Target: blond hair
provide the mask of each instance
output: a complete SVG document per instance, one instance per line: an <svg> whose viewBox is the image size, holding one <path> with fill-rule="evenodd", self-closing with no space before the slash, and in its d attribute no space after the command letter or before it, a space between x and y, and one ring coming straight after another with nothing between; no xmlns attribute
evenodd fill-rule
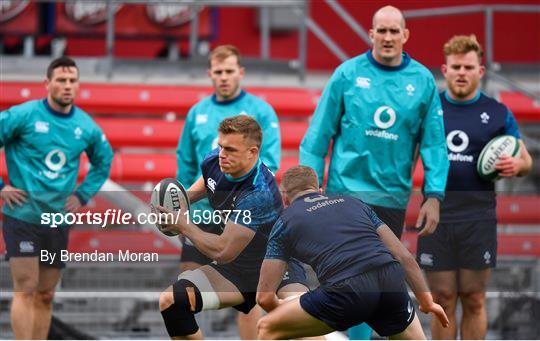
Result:
<svg viewBox="0 0 540 341"><path fill-rule="evenodd" d="M236 47L232 45L220 45L213 49L210 53L208 57L209 68L210 66L211 68L211 62L215 59L219 62L221 62L231 56L235 56L237 59L238 65L240 65L240 53L237 47Z"/></svg>
<svg viewBox="0 0 540 341"><path fill-rule="evenodd" d="M472 51L474 51L477 55L480 62L483 56L483 51L482 47L477 40L475 34L467 36L463 35L458 35L453 37L445 44L443 49L445 57L447 57L450 55L462 54L466 54Z"/></svg>
<svg viewBox="0 0 540 341"><path fill-rule="evenodd" d="M281 184L282 188L286 191L288 196L292 198L298 193L303 191L312 189L317 190L319 186L318 182L318 178L316 172L311 167L299 165L300 166L295 166L287 170L283 175Z"/></svg>

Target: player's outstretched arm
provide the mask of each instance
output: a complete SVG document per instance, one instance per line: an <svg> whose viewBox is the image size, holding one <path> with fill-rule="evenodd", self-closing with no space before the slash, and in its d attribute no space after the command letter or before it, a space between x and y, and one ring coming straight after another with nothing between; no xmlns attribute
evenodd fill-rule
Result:
<svg viewBox="0 0 540 341"><path fill-rule="evenodd" d="M211 259L216 261L221 264L233 261L245 248L251 241L255 235L255 231L240 224L234 223L234 220L228 220L222 234L219 235L212 233L205 232L196 225L189 221L189 215L184 212L179 211L175 212L161 206L156 206L160 213L165 213L160 221L163 231L177 232L189 238L195 247L202 253ZM174 221L169 220L174 219Z"/></svg>
<svg viewBox="0 0 540 341"><path fill-rule="evenodd" d="M265 311L269 312L276 308L279 304L279 301L276 292L286 270L287 264L285 261L278 259L265 259L261 268L256 298L257 302Z"/></svg>
<svg viewBox="0 0 540 341"><path fill-rule="evenodd" d="M401 264L405 270L406 274L406 280L419 302L420 310L425 313L431 312L436 316L444 327L448 327L449 321L442 307L434 302L431 294L426 283L422 273L415 259L395 235L389 227L383 224L376 229L382 241L392 254Z"/></svg>
<svg viewBox="0 0 540 341"><path fill-rule="evenodd" d="M201 175L187 191L188 196L191 203L192 203L196 202L206 197L206 188L204 184L204 179Z"/></svg>
<svg viewBox="0 0 540 341"><path fill-rule="evenodd" d="M525 145L521 139L519 140L520 148L521 152L519 157L504 156L500 157L499 161L496 165L495 168L499 171L499 175L503 177L522 176L527 175L530 171L532 167L532 158L529 153Z"/></svg>

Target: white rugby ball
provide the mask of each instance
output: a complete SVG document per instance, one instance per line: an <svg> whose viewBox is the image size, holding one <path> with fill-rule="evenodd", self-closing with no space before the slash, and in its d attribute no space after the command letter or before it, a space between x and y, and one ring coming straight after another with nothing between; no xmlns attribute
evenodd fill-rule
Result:
<svg viewBox="0 0 540 341"><path fill-rule="evenodd" d="M189 212L190 208L190 203L189 198L185 189L181 183L175 179L171 178L167 178L160 181L154 188L151 195L150 206L153 213L159 213L155 207L159 205L173 211ZM160 232L168 236L175 236L179 234L175 232L165 231L162 230L162 226L156 222L156 226Z"/></svg>
<svg viewBox="0 0 540 341"><path fill-rule="evenodd" d="M502 135L494 138L488 142L481 152L477 162L477 171L481 178L488 180L498 180L498 172L495 167L501 156L508 156L517 157L520 153L520 147L518 139L510 135Z"/></svg>

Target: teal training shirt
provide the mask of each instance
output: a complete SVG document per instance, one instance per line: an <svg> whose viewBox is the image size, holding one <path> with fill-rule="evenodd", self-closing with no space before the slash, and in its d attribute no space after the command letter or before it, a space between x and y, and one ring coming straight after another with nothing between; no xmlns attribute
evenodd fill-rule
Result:
<svg viewBox="0 0 540 341"><path fill-rule="evenodd" d="M6 204L3 209L3 214L34 224L41 224L41 213L65 213L63 207L68 196L75 193L84 205L101 187L109 175L113 154L111 147L105 136L89 115L74 105L69 115L54 111L48 104L46 99L30 101L10 108L0 113L0 148L4 147L10 185L28 192L28 201L21 206L16 206L12 209ZM75 191L81 155L84 151L92 165L85 179ZM3 188L2 178L0 182Z"/></svg>
<svg viewBox="0 0 540 341"><path fill-rule="evenodd" d="M443 198L449 165L446 148L441 105L433 75L427 69L404 53L402 64L395 67L384 66L373 59L371 50L341 64L335 71L324 90L309 127L300 146L300 163L315 168L322 184L326 157L330 143L333 139L333 145L328 174L327 189L328 193L348 193L358 197L369 204L402 209L406 208L412 184L412 167L415 149L418 143L425 170L424 192L428 196Z"/></svg>
<svg viewBox="0 0 540 341"><path fill-rule="evenodd" d="M177 149L177 179L185 186L190 187L202 174L200 166L206 155L217 147L218 127L223 119L242 114L250 115L259 123L263 132L263 138L260 158L272 172L276 172L280 166L281 148L281 139L278 118L273 108L263 100L242 90L239 96L229 101L218 102L215 95L203 99L192 107L188 113L183 131ZM192 206L192 210L212 210L207 200L204 199Z"/></svg>

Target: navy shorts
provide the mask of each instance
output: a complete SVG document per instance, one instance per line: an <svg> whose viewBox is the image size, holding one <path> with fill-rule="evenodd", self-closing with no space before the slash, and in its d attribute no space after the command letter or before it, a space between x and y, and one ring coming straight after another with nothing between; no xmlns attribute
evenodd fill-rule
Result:
<svg viewBox="0 0 540 341"><path fill-rule="evenodd" d="M384 207L380 206L370 205L370 206L381 220L393 231L396 236L400 239L403 231L403 226L404 226L406 210Z"/></svg>
<svg viewBox="0 0 540 341"><path fill-rule="evenodd" d="M341 281L327 287L320 287L300 297L300 305L307 313L324 322L333 329L341 331L365 322L381 336L390 336L400 333L406 329L413 320L415 315L414 307L405 284L405 272L399 263L393 262Z"/></svg>
<svg viewBox="0 0 540 341"><path fill-rule="evenodd" d="M242 294L244 298L244 302L240 305L234 306L234 308L244 313L248 314L256 304L256 295L260 272L260 266L255 270L248 270L237 267L234 263L222 264L210 263L209 265L213 267L217 271L225 278L231 282ZM286 285L296 283L302 284L308 288L307 279L303 265L298 261L292 258L288 263L288 269L282 280L278 290Z"/></svg>
<svg viewBox="0 0 540 341"><path fill-rule="evenodd" d="M452 223L440 223L433 234L423 237L418 237L417 257L417 261L422 268L427 271L457 271L458 269L481 270L495 267L497 258L497 224L496 220L489 220L485 221L462 222Z"/></svg>
<svg viewBox="0 0 540 341"><path fill-rule="evenodd" d="M39 257L41 265L44 265L59 268L65 268L65 263L60 260L60 254L62 250L67 250L70 228L66 227L62 227L52 228L41 225L32 224L6 215L4 215L3 226L3 235L6 247L6 260L12 257ZM52 265L50 262L41 262L41 250L46 250L50 253L57 254Z"/></svg>
<svg viewBox="0 0 540 341"><path fill-rule="evenodd" d="M278 287L278 291L287 285L292 284L300 284L305 286L307 291L309 290L308 281L306 274L305 269L302 263L293 258L288 261L288 268L282 279L282 281Z"/></svg>

